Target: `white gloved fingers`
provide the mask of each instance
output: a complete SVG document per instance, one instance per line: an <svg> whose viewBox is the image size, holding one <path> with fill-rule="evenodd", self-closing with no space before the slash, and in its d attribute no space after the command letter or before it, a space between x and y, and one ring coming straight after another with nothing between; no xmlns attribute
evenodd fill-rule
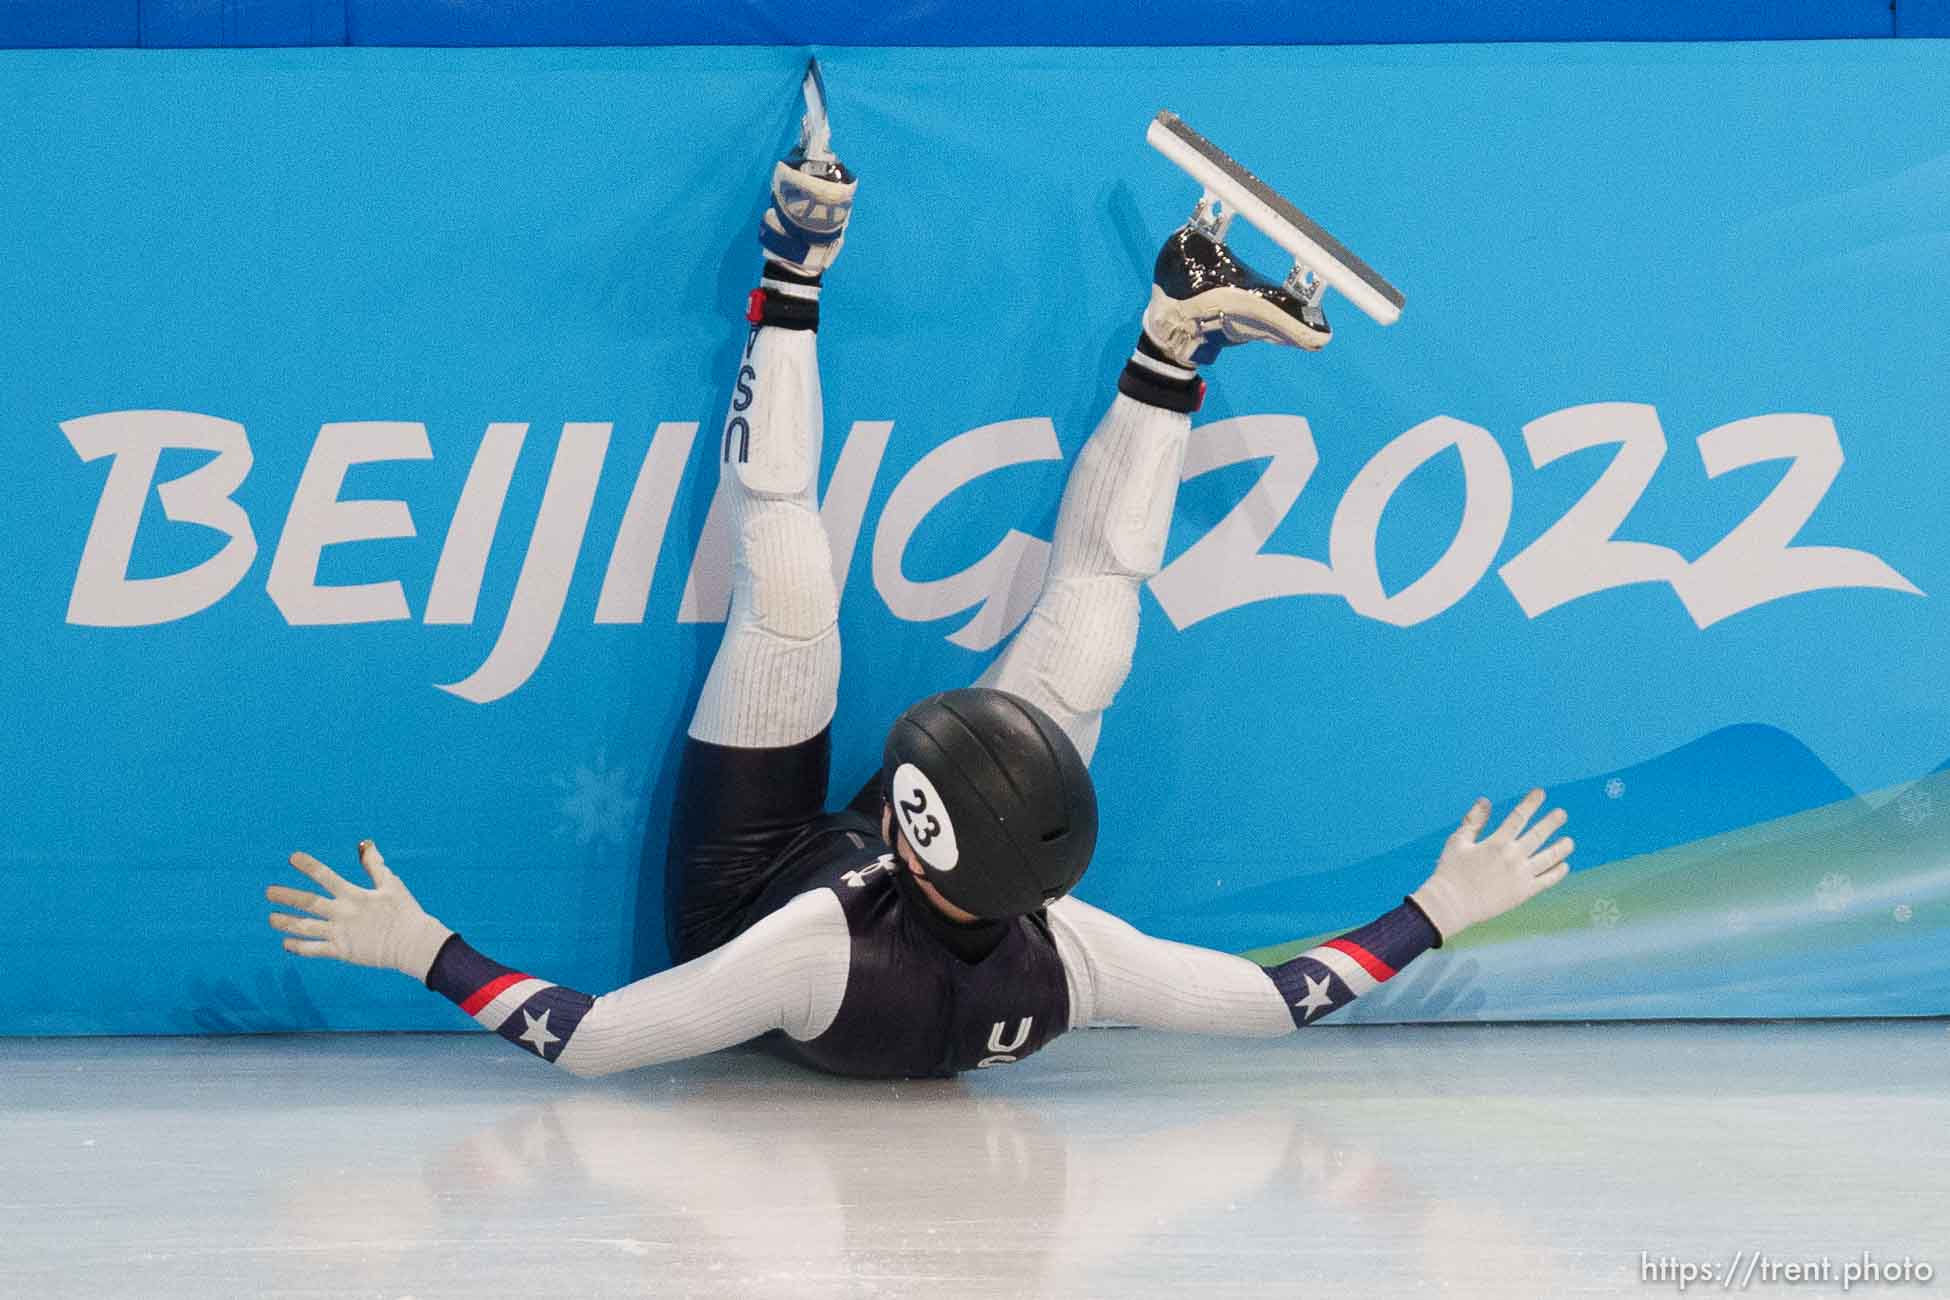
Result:
<svg viewBox="0 0 1950 1300"><path fill-rule="evenodd" d="M360 841L357 851L358 858L377 888L383 884L394 876L374 842L369 839Z"/></svg>
<svg viewBox="0 0 1950 1300"><path fill-rule="evenodd" d="M327 921L311 917L302 917L279 912L269 913L269 922L272 928L288 934L321 939L330 937L330 925Z"/></svg>
<svg viewBox="0 0 1950 1300"><path fill-rule="evenodd" d="M1544 803L1545 791L1534 788L1519 802L1490 837L1477 839L1492 809L1487 799L1478 799L1449 838L1430 877L1411 895L1446 942L1475 924L1503 914L1564 877L1572 844L1568 837L1552 841L1548 839L1568 819L1562 810L1553 810L1534 827L1525 831Z"/></svg>
<svg viewBox="0 0 1950 1300"><path fill-rule="evenodd" d="M329 917L334 915L339 906L336 900L308 892L272 884L265 891L266 898L273 903Z"/></svg>
<svg viewBox="0 0 1950 1300"><path fill-rule="evenodd" d="M1546 794L1542 789L1533 789L1518 803L1492 837L1499 840L1514 840L1542 805Z"/></svg>
<svg viewBox="0 0 1950 1300"><path fill-rule="evenodd" d="M1515 840L1518 847L1525 855L1534 854L1568 819L1568 813L1561 808L1552 810Z"/></svg>
<svg viewBox="0 0 1950 1300"><path fill-rule="evenodd" d="M310 958L329 957L359 965L393 969L423 980L452 931L427 914L369 841L361 841L358 854L375 887L353 886L326 865L302 852L291 855L291 864L331 893L331 898L281 886L270 886L265 893L270 902L317 914L313 916L272 913L270 926L288 936L282 944L289 953Z"/></svg>
<svg viewBox="0 0 1950 1300"><path fill-rule="evenodd" d="M1535 886L1532 892L1532 897L1557 884L1568 876L1570 868L1568 863L1561 863L1548 871L1536 877L1534 882Z"/></svg>
<svg viewBox="0 0 1950 1300"><path fill-rule="evenodd" d="M406 885L389 866L373 841L365 840L360 842L359 851L360 860L374 883L374 892L397 900L401 903L416 910L421 910L417 901Z"/></svg>
<svg viewBox="0 0 1950 1300"><path fill-rule="evenodd" d="M1529 859L1528 865L1532 875L1542 875L1561 864L1569 857L1574 848L1574 840L1567 836L1559 839Z"/></svg>
<svg viewBox="0 0 1950 1300"><path fill-rule="evenodd" d="M1491 809L1490 802L1485 798L1479 797L1466 812L1457 830L1452 834L1451 839L1464 845L1474 844L1477 836L1485 825Z"/></svg>
<svg viewBox="0 0 1950 1300"><path fill-rule="evenodd" d="M356 889L329 867L304 852L295 852L289 859L290 864L323 888L335 898L343 898L353 893Z"/></svg>
<svg viewBox="0 0 1950 1300"><path fill-rule="evenodd" d="M283 948L290 953L310 958L335 957L342 956L331 942L292 938L288 938L283 941Z"/></svg>

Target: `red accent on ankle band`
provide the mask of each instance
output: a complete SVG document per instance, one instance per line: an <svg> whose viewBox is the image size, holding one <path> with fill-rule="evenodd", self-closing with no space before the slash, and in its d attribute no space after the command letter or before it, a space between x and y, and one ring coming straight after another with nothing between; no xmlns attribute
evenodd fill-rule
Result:
<svg viewBox="0 0 1950 1300"><path fill-rule="evenodd" d="M1202 378L1196 381L1196 401L1193 411L1201 409L1206 395L1206 384Z"/></svg>
<svg viewBox="0 0 1950 1300"><path fill-rule="evenodd" d="M759 324L763 322L764 310L767 295L765 290L761 288L755 288L749 293L746 318L751 324Z"/></svg>

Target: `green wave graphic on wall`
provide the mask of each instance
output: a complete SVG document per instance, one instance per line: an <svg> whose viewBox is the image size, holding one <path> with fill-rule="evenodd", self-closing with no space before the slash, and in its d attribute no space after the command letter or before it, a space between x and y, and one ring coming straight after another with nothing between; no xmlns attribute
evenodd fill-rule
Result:
<svg viewBox="0 0 1950 1300"><path fill-rule="evenodd" d="M1341 1021L1384 1022L1485 1019L1710 1018L1950 1014L1950 771L1939 771L1913 783L1580 871L1518 910L1469 931L1339 1014ZM1323 933L1247 953L1264 964L1282 960L1329 936Z"/></svg>

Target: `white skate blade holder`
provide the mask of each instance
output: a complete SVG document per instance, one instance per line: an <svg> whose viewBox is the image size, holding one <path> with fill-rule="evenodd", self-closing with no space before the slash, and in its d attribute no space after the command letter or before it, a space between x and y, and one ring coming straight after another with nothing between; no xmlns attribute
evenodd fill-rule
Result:
<svg viewBox="0 0 1950 1300"><path fill-rule="evenodd" d="M1231 214L1240 215L1296 259L1296 277L1303 269L1338 292L1384 327L1398 321L1405 299L1400 291L1306 215L1170 111L1160 111L1147 130L1147 142L1205 188L1195 222L1215 225L1219 239ZM1217 199L1221 216L1208 223ZM1307 292L1290 277L1289 285Z"/></svg>
<svg viewBox="0 0 1950 1300"><path fill-rule="evenodd" d="M801 84L806 110L801 123L800 148L808 162L825 162L833 160L824 84L817 58L810 58Z"/></svg>

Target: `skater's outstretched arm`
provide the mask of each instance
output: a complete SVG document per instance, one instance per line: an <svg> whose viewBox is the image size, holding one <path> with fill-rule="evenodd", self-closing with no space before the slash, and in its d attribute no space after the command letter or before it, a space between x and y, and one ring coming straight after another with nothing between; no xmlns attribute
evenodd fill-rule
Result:
<svg viewBox="0 0 1950 1300"><path fill-rule="evenodd" d="M1564 878L1573 844L1569 837L1551 839L1567 818L1557 809L1531 824L1545 797L1539 789L1520 802L1494 834L1478 839L1491 810L1487 800L1476 801L1447 842L1434 874L1396 909L1357 929L1319 945L1275 967L1262 967L1242 957L1147 936L1119 919L1072 897L1053 903L1047 910L1070 985L1071 1025L1116 1024L1234 1036L1274 1036L1311 1024L1390 978L1416 957L1478 922L1508 911Z"/></svg>
<svg viewBox="0 0 1950 1300"><path fill-rule="evenodd" d="M290 862L326 892L320 895L276 885L266 890L269 901L310 915L273 912L269 923L287 936L283 947L296 954L396 970L422 981L502 1037L577 1075L594 1076L711 1052L779 1029L797 1039L815 1038L830 1026L844 994L850 950L845 916L831 890L809 891L705 956L597 997L517 971L477 952L449 928L426 913L369 840L360 845L360 859L373 883L370 889L350 884L329 867L300 852Z"/></svg>

